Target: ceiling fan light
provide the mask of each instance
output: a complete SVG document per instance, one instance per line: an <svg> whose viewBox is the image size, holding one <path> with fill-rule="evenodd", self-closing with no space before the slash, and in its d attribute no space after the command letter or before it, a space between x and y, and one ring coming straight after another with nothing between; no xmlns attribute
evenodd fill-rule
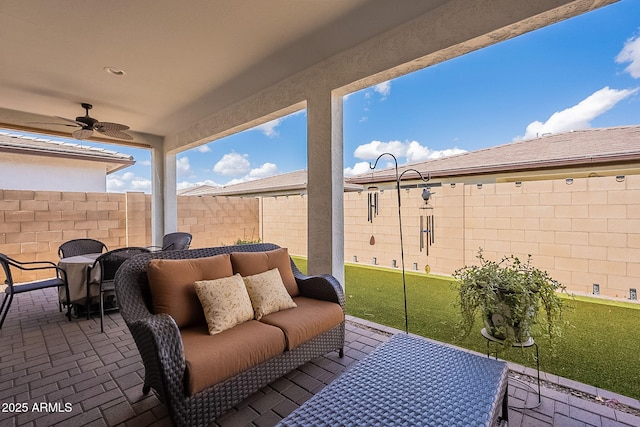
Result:
<svg viewBox="0 0 640 427"><path fill-rule="evenodd" d="M104 71L108 73L109 74L116 76L123 76L127 73L123 70L115 67L107 66L108 67L104 67Z"/></svg>

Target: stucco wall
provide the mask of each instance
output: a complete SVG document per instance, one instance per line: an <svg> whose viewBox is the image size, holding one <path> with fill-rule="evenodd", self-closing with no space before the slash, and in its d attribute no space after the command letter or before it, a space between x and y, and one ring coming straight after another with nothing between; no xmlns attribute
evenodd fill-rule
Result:
<svg viewBox="0 0 640 427"><path fill-rule="evenodd" d="M33 156L4 152L0 152L0 186L5 189L51 191L49 190L66 191L106 192L106 170L104 164L98 162L84 161L53 157Z"/></svg>

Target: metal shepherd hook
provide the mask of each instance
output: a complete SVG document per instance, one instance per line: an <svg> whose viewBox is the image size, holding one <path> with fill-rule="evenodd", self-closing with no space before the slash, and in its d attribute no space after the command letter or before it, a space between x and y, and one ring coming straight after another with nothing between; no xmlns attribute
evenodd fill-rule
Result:
<svg viewBox="0 0 640 427"><path fill-rule="evenodd" d="M375 169L380 158L386 155L392 156L395 164L396 184L397 191L398 211L400 238L401 260L404 305L405 323L405 331L408 335L408 321L407 298L406 288L405 269L403 242L401 207L400 182L405 173L410 172L416 172L423 182L428 182L430 179L430 174L428 174L426 180L420 171L411 168L405 170L398 176L398 164L397 159L392 153L383 153L378 157L373 165L369 162L369 166L371 170Z"/></svg>

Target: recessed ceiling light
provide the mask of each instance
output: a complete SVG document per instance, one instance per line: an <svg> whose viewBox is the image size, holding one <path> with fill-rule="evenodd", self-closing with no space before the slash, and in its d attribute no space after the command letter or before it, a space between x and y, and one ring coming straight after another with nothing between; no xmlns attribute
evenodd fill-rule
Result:
<svg viewBox="0 0 640 427"><path fill-rule="evenodd" d="M123 70L115 67L107 66L108 67L104 67L105 72L115 76L123 76L127 73Z"/></svg>

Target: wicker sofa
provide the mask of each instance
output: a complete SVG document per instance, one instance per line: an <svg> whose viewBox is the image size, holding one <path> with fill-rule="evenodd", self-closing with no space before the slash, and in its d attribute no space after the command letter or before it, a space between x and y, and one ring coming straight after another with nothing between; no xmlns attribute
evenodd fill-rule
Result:
<svg viewBox="0 0 640 427"><path fill-rule="evenodd" d="M267 256L270 264L277 253L281 261L283 248L267 243L175 251L155 252L134 257L123 264L116 275L115 286L121 313L134 338L144 364L145 372L143 392L147 394L152 388L167 406L174 424L184 426L205 426L251 394L300 365L329 352L337 351L342 358L345 332L343 290L335 278L329 275L307 276L301 273L286 253L286 259L291 269L294 291L287 284L287 290L298 306L267 315L258 320L250 320L215 335L210 335L205 321L191 315L198 310L184 310L173 317L166 313L157 313L156 301L157 289L156 281L188 280L190 273L181 271L184 263L207 265L220 258L233 257L233 273L242 268L255 269ZM158 265L172 267L159 280L157 270ZM280 262L278 267L284 279L287 268ZM211 279L205 271L199 279ZM236 259L244 260L236 264Z"/></svg>

